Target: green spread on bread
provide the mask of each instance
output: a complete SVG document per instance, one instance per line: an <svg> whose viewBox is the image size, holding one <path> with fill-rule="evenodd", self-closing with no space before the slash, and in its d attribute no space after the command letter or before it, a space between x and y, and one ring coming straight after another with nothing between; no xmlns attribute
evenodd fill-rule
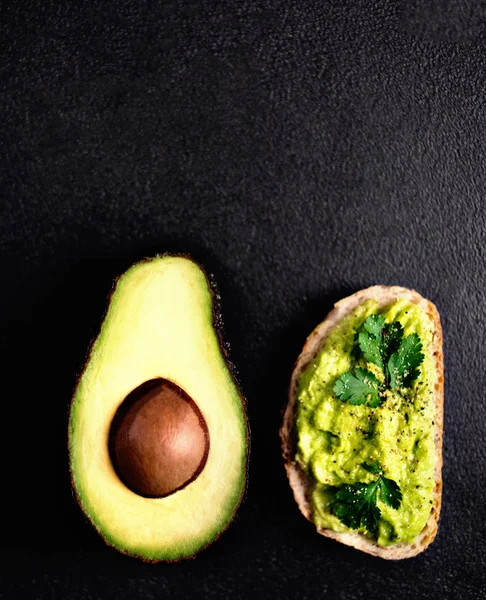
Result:
<svg viewBox="0 0 486 600"><path fill-rule="evenodd" d="M367 300L359 305L332 329L322 347L300 376L297 395L295 460L311 482L312 519L317 526L339 532L358 531L381 546L413 541L422 530L428 520L433 502L435 457L434 432L434 388L436 376L434 358L428 350L434 336L434 324L420 306L406 299L400 299L381 307L376 300Z"/></svg>

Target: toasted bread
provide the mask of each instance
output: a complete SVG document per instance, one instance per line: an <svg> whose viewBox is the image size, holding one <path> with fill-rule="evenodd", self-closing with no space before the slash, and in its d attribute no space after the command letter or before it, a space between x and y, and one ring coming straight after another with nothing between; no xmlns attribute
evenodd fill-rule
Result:
<svg viewBox="0 0 486 600"><path fill-rule="evenodd" d="M313 484L295 461L295 443L294 426L297 413L298 384L301 375L309 364L319 352L333 328L345 317L351 313L363 302L370 299L376 300L380 307L399 299L405 299L419 305L426 313L433 324L434 333L431 347L427 350L433 355L436 373L434 394L435 406L434 430L435 452L435 483L433 491L433 502L428 520L422 530L411 543L399 543L388 546L381 546L367 537L356 532L337 533L333 530L317 527L318 533L367 553L386 559L394 560L412 557L423 551L433 540L437 532L441 501L442 479L441 473L442 464L443 410L444 378L442 343L442 331L438 312L434 304L424 298L414 290L396 286L372 286L339 301L321 324L317 326L307 339L303 349L295 364L291 379L288 403L284 413L280 434L283 456L288 478L296 501L301 512L308 520L312 522L312 508L310 498Z"/></svg>

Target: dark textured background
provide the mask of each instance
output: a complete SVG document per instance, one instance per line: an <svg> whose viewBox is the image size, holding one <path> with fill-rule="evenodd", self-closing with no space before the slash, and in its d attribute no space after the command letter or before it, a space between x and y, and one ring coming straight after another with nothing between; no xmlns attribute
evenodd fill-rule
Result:
<svg viewBox="0 0 486 600"><path fill-rule="evenodd" d="M311 598L486 598L486 522L485 517L486 451L484 275L486 220L486 35L481 3L376 0L368 2L284 0L173 1L111 0L76 3L2 0L0 11L0 196L2 432L0 596L7 598ZM249 493L235 523L223 537L195 560L176 565L145 565L107 548L85 521L71 497L67 474L66 431L68 404L89 340L97 331L112 278L138 258L169 250L190 252L216 275L222 295L227 335L247 398L253 440ZM446 384L443 509L438 537L430 549L415 559L391 564L318 537L293 504L280 459L277 432L291 366L307 335L338 298L373 283L413 286L437 303L445 328Z"/></svg>

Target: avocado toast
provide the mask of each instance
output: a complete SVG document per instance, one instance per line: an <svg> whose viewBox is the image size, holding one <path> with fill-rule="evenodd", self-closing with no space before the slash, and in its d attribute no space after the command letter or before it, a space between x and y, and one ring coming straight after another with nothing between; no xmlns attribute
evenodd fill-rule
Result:
<svg viewBox="0 0 486 600"><path fill-rule="evenodd" d="M295 365L280 434L285 467L297 504L306 518L315 524L319 533L368 553L388 559L399 559L414 556L426 548L435 537L441 504L441 488L443 400L443 371L442 334L439 316L435 306L415 291L396 286L374 286L341 300L322 323L310 335Z"/></svg>

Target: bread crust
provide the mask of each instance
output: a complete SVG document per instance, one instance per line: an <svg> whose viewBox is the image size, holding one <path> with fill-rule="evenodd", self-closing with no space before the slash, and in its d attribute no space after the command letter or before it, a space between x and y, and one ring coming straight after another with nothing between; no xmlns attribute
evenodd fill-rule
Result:
<svg viewBox="0 0 486 600"><path fill-rule="evenodd" d="M290 383L288 404L284 412L283 421L280 431L281 447L288 479L298 506L303 515L312 523L312 509L310 499L312 483L294 460L295 453L294 426L296 417L298 384L301 375L323 346L329 334L337 323L354 311L357 306L369 299L377 300L381 307L401 298L413 302L422 308L433 323L434 332L430 350L434 358L436 377L434 392L435 407L434 430L435 452L435 483L433 493L433 503L429 517L424 527L412 543L400 543L389 546L380 546L373 541L358 533L338 533L326 528L317 527L318 533L365 552L385 559L396 560L412 557L423 551L433 540L437 532L441 504L442 474L443 401L444 389L444 376L442 342L442 331L439 314L434 304L424 298L417 291L397 286L384 286L378 285L360 291L336 303L333 309L308 337L302 351L295 364Z"/></svg>

